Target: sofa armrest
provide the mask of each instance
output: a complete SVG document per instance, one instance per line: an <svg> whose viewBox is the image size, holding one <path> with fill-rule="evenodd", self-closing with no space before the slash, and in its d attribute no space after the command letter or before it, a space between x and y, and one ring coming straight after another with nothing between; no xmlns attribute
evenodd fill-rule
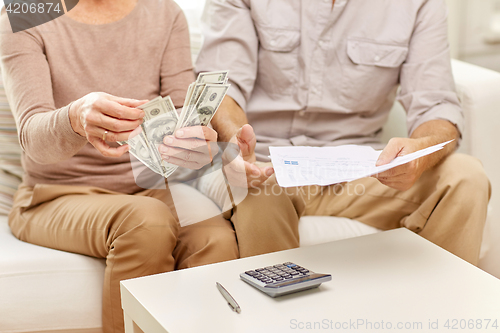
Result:
<svg viewBox="0 0 500 333"><path fill-rule="evenodd" d="M465 116L465 125L462 144L460 151L474 156L481 160L492 185L492 195L489 207L488 219L485 229L485 237L489 238L487 242L490 247L487 251L487 255L482 258L480 266L493 275L500 277L500 267L497 262L500 257L500 195L496 192L500 187L500 156L499 152L500 132L498 125L500 121L500 73L477 66L456 60L452 60L452 66L458 94L461 101Z"/></svg>
<svg viewBox="0 0 500 333"><path fill-rule="evenodd" d="M461 151L465 153L470 154L481 159L485 166L496 165L500 162L500 155L491 153L498 150L497 141L495 138L500 138L500 134L496 124L500 123L500 73L477 66L456 60L452 60L453 73L459 98L462 104L465 116L465 125L462 144Z"/></svg>
<svg viewBox="0 0 500 333"><path fill-rule="evenodd" d="M499 152L500 132L498 125L500 122L500 73L470 64L456 60L452 60L452 66L458 94L462 104L465 116L465 126L462 145L460 151L475 156L481 160L494 189L500 188L500 156ZM493 192L493 196L491 202L492 206L498 211L500 210L500 197ZM498 217L500 212L495 212Z"/></svg>

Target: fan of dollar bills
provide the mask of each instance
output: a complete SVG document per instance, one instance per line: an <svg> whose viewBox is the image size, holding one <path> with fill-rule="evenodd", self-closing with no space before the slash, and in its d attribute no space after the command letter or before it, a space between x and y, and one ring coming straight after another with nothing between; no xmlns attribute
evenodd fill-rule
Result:
<svg viewBox="0 0 500 333"><path fill-rule="evenodd" d="M214 72L200 73L196 81L189 86L184 104L179 116L170 97L158 97L139 107L145 112L144 121L142 125L142 132L138 135L126 141L119 142L120 145L126 144L130 145L130 153L150 169L166 178L172 174L179 167L162 160L158 148L162 143L165 136L172 135L177 129L192 126L207 126L213 117L225 96L230 85L227 83L228 77L228 71Z"/></svg>

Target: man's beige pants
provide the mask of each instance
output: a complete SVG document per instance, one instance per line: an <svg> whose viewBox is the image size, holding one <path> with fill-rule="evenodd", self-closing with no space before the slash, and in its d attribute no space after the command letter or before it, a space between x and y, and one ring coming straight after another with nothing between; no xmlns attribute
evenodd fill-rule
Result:
<svg viewBox="0 0 500 333"><path fill-rule="evenodd" d="M15 236L24 241L38 245L100 258L106 258L106 265L103 292L103 332L124 332L124 324L119 285L121 280L238 258L238 251L234 231L230 222L219 215L200 222L183 227L179 225L176 210L169 190L146 190L135 195L127 195L93 187L50 185L39 184L33 188L21 186L16 194L14 207L9 216L9 225Z"/></svg>
<svg viewBox="0 0 500 333"><path fill-rule="evenodd" d="M344 217L357 220L371 226L384 230L405 227L471 263L477 266L491 188L480 161L468 155L453 154L432 169L425 172L411 189L403 192L387 187L374 178L366 178L348 183L324 187L314 186L284 189L278 186L274 177L258 188L251 189L245 199L224 215L234 223L238 241L240 256L244 257L292 248L299 246L298 222L300 217L306 215L316 215Z"/></svg>

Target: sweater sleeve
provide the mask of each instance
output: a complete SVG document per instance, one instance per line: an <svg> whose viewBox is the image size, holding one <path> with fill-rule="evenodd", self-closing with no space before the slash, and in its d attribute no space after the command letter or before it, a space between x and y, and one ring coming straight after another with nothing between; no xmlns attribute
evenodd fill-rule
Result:
<svg viewBox="0 0 500 333"><path fill-rule="evenodd" d="M187 21L181 9L177 6L178 13L175 16L173 25L166 48L163 55L161 67L161 95L164 96L170 95L175 106L179 108L183 105L188 86L195 80L194 75L191 55L189 30Z"/></svg>
<svg viewBox="0 0 500 333"><path fill-rule="evenodd" d="M9 104L16 120L20 144L25 154L39 164L50 164L69 159L77 153L87 142L86 138L74 132L69 120L69 105L57 109L54 102L50 67L45 54L42 40L36 33L36 28L30 29L12 34L7 15L3 13L0 18L0 61L4 84Z"/></svg>

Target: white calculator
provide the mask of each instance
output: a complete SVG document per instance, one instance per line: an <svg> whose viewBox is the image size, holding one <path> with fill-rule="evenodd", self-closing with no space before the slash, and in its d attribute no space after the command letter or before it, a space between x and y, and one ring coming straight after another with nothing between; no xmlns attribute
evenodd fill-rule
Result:
<svg viewBox="0 0 500 333"><path fill-rule="evenodd" d="M291 262L284 262L286 263L250 270L240 274L241 279L259 290L272 297L276 297L318 287L321 283L329 281L333 278L330 274L325 274L315 273L303 267Z"/></svg>

